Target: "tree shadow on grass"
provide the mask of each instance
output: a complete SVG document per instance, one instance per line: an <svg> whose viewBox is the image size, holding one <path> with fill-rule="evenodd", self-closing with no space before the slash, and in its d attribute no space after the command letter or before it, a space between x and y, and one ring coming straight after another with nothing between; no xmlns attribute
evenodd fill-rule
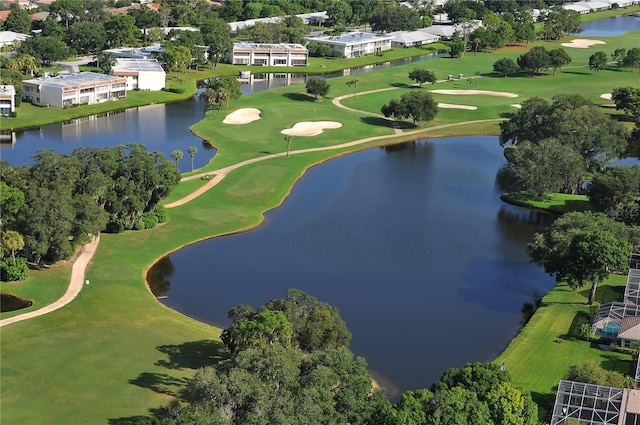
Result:
<svg viewBox="0 0 640 425"><path fill-rule="evenodd" d="M555 401L555 393L557 390L557 386L554 386L553 393L546 394L535 392L531 392L531 396L534 402L538 405L538 409L539 413L538 418L545 423L549 423L550 421L554 403Z"/></svg>
<svg viewBox="0 0 640 425"><path fill-rule="evenodd" d="M292 92L287 92L289 93L284 93L283 96L290 100L299 101L313 102L315 99L313 96L305 94Z"/></svg>
<svg viewBox="0 0 640 425"><path fill-rule="evenodd" d="M361 121L366 124L371 125L385 127L392 127L391 122L385 118L373 116L366 116L360 118Z"/></svg>
<svg viewBox="0 0 640 425"><path fill-rule="evenodd" d="M144 420L148 419L148 417L140 415L135 416L127 417L113 419L109 419L108 422L109 425L140 425Z"/></svg>
<svg viewBox="0 0 640 425"><path fill-rule="evenodd" d="M561 338L568 340L576 340L581 338L580 329L581 326L586 323L591 324L590 316L587 312L579 311L574 317L568 331L565 335L561 335Z"/></svg>
<svg viewBox="0 0 640 425"><path fill-rule="evenodd" d="M163 345L156 348L161 352L168 355L168 360L158 360L155 365L170 369L179 370L184 368L191 369L198 369L202 367L209 366L216 363L226 355L226 350L221 342L212 340L199 340L201 341L188 342L178 345Z"/></svg>
<svg viewBox="0 0 640 425"><path fill-rule="evenodd" d="M173 396L177 396L179 392L188 382L188 378L179 378L163 373L157 373L143 372L136 378L128 381L129 383L143 388L149 389L160 394L165 394Z"/></svg>
<svg viewBox="0 0 640 425"><path fill-rule="evenodd" d="M393 87L400 88L412 88L413 86L413 85L405 83L397 82L395 83L391 83L392 88Z"/></svg>

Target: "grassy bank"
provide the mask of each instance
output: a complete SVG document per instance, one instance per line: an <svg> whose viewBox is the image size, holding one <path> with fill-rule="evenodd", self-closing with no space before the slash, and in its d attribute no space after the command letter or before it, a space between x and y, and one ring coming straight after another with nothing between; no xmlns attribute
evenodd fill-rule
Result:
<svg viewBox="0 0 640 425"><path fill-rule="evenodd" d="M588 322L589 309L586 303L588 299L589 287L577 291L569 289L565 284L560 284L543 298L540 306L530 321L511 343L502 355L495 360L498 365L504 362L515 384L530 391L534 400L539 406L540 420L544 420L555 399L555 392L558 382L566 376L571 366L587 361L594 361L607 370L614 370L626 375L635 376L635 364L630 355L600 349L598 345L581 339L579 333L579 326ZM627 276L611 275L607 281L599 286L596 301L600 303L622 300Z"/></svg>
<svg viewBox="0 0 640 425"><path fill-rule="evenodd" d="M500 198L504 201L511 204L527 208L545 211L555 214L561 214L574 211L584 211L591 210L592 207L586 195L578 195L555 193L548 195L548 199L542 200L537 199L528 192L513 192L503 194Z"/></svg>
<svg viewBox="0 0 640 425"><path fill-rule="evenodd" d="M188 204L168 210L168 222L151 230L102 236L98 250L86 273L91 282L71 304L50 314L2 328L1 350L2 378L1 394L3 423L18 424L41 423L43 417L51 424L87 423L98 424L128 424L177 393L198 367L213 362L223 354L219 341L220 330L184 316L157 303L144 282L147 269L163 255L200 240L250 229L261 224L263 213L278 206L307 168L337 156L378 145L429 136L498 133L497 121L516 111L512 105L534 95L546 96L577 91L594 100L614 87L637 83L637 73L609 70L593 75L583 68L595 48L569 51L578 66L553 76L501 78L491 76L491 66L499 57L519 55L525 47L503 49L492 54L467 54L463 59L435 59L426 65L440 75L474 74L477 69L486 76L479 80L479 89L514 92L519 98L439 95L438 101L477 105L477 111L442 109L435 122L415 129L407 126L405 133L397 136L387 121L376 115L380 105L410 89L407 75L414 64L357 76L360 81L357 99L342 101L354 111L345 111L332 104L331 98L348 94L347 77L331 79L330 97L313 102L300 84L245 96L217 116L212 111L192 129L220 149L206 169L214 175L217 169L287 150L281 131L299 121L314 120L340 121L344 126L313 137L295 137L292 143L292 154L250 164L230 173L222 182ZM516 382L544 397L556 383L571 355L556 367L518 367L517 344L503 355ZM48 271L34 275L19 288L42 304L47 303L44 290L54 280ZM229 111L243 107L257 107L263 111L262 119L246 125L234 126L220 123ZM554 315L536 314L531 323L542 321L539 329L556 327L569 329L575 315L570 312ZM522 340L523 352L535 357L530 364L553 358L537 345L550 336ZM639 36L638 32L606 40L608 44L597 48L609 52L617 46L627 47ZM557 307L580 308L582 294L567 291ZM180 184L171 201L202 185L202 179ZM455 81L413 90L469 88L468 81ZM215 258L208 264L193 267L211 267L211 285L225 285L215 277ZM70 270L59 269L61 288ZM387 92L367 94L363 91L388 88ZM359 139L362 143L343 147L339 146ZM302 153L296 151L309 148L326 149ZM589 349L576 341L575 350ZM10 292L11 285L3 283L1 289ZM197 74L186 73L195 82ZM514 342L527 335L523 331ZM542 43L553 48L557 43ZM567 342L561 347L575 347Z"/></svg>

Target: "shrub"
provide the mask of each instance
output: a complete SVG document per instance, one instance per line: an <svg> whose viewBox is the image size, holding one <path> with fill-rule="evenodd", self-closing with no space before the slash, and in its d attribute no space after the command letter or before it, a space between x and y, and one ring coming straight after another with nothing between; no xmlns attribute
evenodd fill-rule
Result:
<svg viewBox="0 0 640 425"><path fill-rule="evenodd" d="M591 325L588 323L584 323L579 327L580 336L586 340L590 340L594 335L593 329Z"/></svg>
<svg viewBox="0 0 640 425"><path fill-rule="evenodd" d="M131 229L134 230L143 230L145 229L145 225L143 219L141 218L137 218L134 222Z"/></svg>
<svg viewBox="0 0 640 425"><path fill-rule="evenodd" d="M120 219L116 219L107 223L105 230L106 233L120 233L124 231L126 227L124 220Z"/></svg>
<svg viewBox="0 0 640 425"><path fill-rule="evenodd" d="M151 212L148 212L143 214L141 218L141 220L145 229L150 229L156 226L158 222L158 218L155 212L155 211Z"/></svg>
<svg viewBox="0 0 640 425"><path fill-rule="evenodd" d="M161 205L158 205L154 210L155 215L157 219L157 223L163 223L167 220L167 215L165 207Z"/></svg>
<svg viewBox="0 0 640 425"><path fill-rule="evenodd" d="M9 258L0 261L0 274L1 280L6 282L23 280L28 277L29 271L25 258L18 257L14 260L13 258Z"/></svg>

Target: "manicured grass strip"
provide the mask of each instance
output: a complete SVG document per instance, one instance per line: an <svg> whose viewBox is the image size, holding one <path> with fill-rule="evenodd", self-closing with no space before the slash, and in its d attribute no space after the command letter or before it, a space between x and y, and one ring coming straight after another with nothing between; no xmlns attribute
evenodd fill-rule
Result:
<svg viewBox="0 0 640 425"><path fill-rule="evenodd" d="M533 398L539 406L541 420L545 419L546 414L552 407L555 397L555 390L560 379L564 378L571 366L587 361L595 361L607 370L615 370L624 374L634 376L635 372L635 363L630 355L600 349L597 345L583 340L579 336L579 326L588 321L589 307L585 304L588 298L588 288L576 291L570 289L564 284L560 284L542 299L541 305L530 321L496 360L497 365L504 362L515 384L531 392ZM611 275L607 282L600 285L597 291L597 302L621 301L627 276Z"/></svg>
<svg viewBox="0 0 640 425"><path fill-rule="evenodd" d="M502 201L515 205L535 209L547 211L552 213L561 214L574 211L585 211L592 210L592 206L589 201L587 195L577 195L557 193L549 194L547 200L538 200L529 192L521 191L517 192L504 193L501 197Z"/></svg>

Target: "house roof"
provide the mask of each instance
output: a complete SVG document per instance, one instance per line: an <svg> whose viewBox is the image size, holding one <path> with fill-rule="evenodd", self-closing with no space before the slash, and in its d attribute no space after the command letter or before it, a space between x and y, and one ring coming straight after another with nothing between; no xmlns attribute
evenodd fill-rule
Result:
<svg viewBox="0 0 640 425"><path fill-rule="evenodd" d="M403 31L399 31L386 34L395 36L395 38L391 41L399 43L413 43L422 41L435 40L439 40L440 36L422 31L413 31L409 32Z"/></svg>
<svg viewBox="0 0 640 425"><path fill-rule="evenodd" d="M425 32L431 34L449 38L456 32L456 28L450 25L434 25L429 27L419 29L418 31Z"/></svg>
<svg viewBox="0 0 640 425"><path fill-rule="evenodd" d="M11 31L0 31L0 44L1 44L11 43L17 40L18 41L23 41L30 37L29 35L18 33Z"/></svg>
<svg viewBox="0 0 640 425"><path fill-rule="evenodd" d="M12 11L6 10L4 11L0 11L0 21L6 21L6 20L8 16L11 12Z"/></svg>
<svg viewBox="0 0 640 425"><path fill-rule="evenodd" d="M123 73L129 72L133 72L137 73L141 71L150 72L158 72L165 73L162 67L156 59L138 59L124 58L116 59L116 64L112 68L112 73L115 75L124 75Z"/></svg>
<svg viewBox="0 0 640 425"><path fill-rule="evenodd" d="M630 340L640 340L640 317L635 317L624 317L621 322L620 329L618 335L619 338Z"/></svg>

